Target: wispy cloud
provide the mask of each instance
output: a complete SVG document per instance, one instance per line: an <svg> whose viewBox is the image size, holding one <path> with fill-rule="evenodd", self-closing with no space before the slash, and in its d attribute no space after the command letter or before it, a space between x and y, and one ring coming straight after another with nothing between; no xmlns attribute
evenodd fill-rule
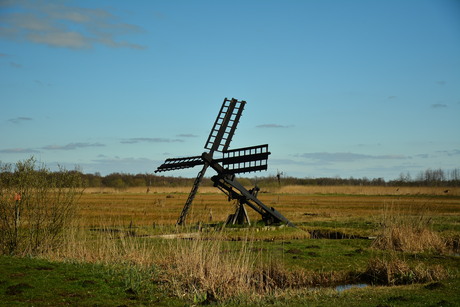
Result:
<svg viewBox="0 0 460 307"><path fill-rule="evenodd" d="M12 154L29 153L39 153L39 151L31 148L13 148L11 149L6 149L0 150L0 153Z"/></svg>
<svg viewBox="0 0 460 307"><path fill-rule="evenodd" d="M443 80L438 81L436 82L437 84L442 86L447 84L447 82Z"/></svg>
<svg viewBox="0 0 460 307"><path fill-rule="evenodd" d="M150 143L165 143L178 142L182 142L184 141L180 139L160 138L129 138L131 139L126 139L121 141L120 143L125 144L133 144L145 142Z"/></svg>
<svg viewBox="0 0 460 307"><path fill-rule="evenodd" d="M452 151L448 151L448 154L449 156L460 155L460 150L450 150Z"/></svg>
<svg viewBox="0 0 460 307"><path fill-rule="evenodd" d="M449 156L453 156L460 155L460 150L455 149L453 150L449 150L437 151L437 153L443 154Z"/></svg>
<svg viewBox="0 0 460 307"><path fill-rule="evenodd" d="M408 157L401 155L372 155L353 153L347 152L345 153L341 152L337 153L319 152L309 153L300 154L299 157L300 157L326 163L329 162L352 162L356 161L373 159L384 160L392 160L407 159Z"/></svg>
<svg viewBox="0 0 460 307"><path fill-rule="evenodd" d="M397 96L388 96L387 99L389 100L393 100L397 98Z"/></svg>
<svg viewBox="0 0 460 307"><path fill-rule="evenodd" d="M430 158L430 155L428 154L418 154L414 156L420 158L425 159Z"/></svg>
<svg viewBox="0 0 460 307"><path fill-rule="evenodd" d="M12 62L9 63L11 67L17 68L19 69L23 67L21 64L14 62L10 61Z"/></svg>
<svg viewBox="0 0 460 307"><path fill-rule="evenodd" d="M258 128L287 128L291 126L287 126L276 124L264 124L256 126Z"/></svg>
<svg viewBox="0 0 460 307"><path fill-rule="evenodd" d="M66 145L48 145L42 148L42 149L49 150L73 150L81 148L96 147L105 147L105 145L100 143L70 143Z"/></svg>
<svg viewBox="0 0 460 307"><path fill-rule="evenodd" d="M275 159L270 159L270 165L302 165L309 164L302 161L290 159L279 159L273 158Z"/></svg>
<svg viewBox="0 0 460 307"><path fill-rule="evenodd" d="M16 117L18 118L9 119L8 121L15 124L18 124L22 122L28 121L32 121L33 119L29 117Z"/></svg>
<svg viewBox="0 0 460 307"><path fill-rule="evenodd" d="M48 83L38 80L34 80L35 84L37 84L39 86L50 86L53 84Z"/></svg>
<svg viewBox="0 0 460 307"><path fill-rule="evenodd" d="M177 137L192 138L198 137L197 135L191 134L180 134L178 135L177 136Z"/></svg>
<svg viewBox="0 0 460 307"><path fill-rule="evenodd" d="M437 104L432 104L431 107L434 108L447 108L447 105L445 104L439 103L435 103Z"/></svg>
<svg viewBox="0 0 460 307"><path fill-rule="evenodd" d="M66 48L81 49L91 48L96 44L101 44L111 48L123 47L135 49L146 49L146 46L120 40L120 36L143 32L140 27L122 22L119 18L106 9L94 9L72 6L64 2L49 2L25 0L23 1L10 1L2 4L4 8L11 8L11 10L4 10L2 17L2 27L0 27L0 37L16 40L25 40L34 43Z"/></svg>

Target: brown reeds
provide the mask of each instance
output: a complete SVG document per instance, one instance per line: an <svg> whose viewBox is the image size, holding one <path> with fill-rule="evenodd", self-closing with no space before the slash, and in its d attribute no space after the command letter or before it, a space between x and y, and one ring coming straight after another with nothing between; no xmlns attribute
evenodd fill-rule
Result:
<svg viewBox="0 0 460 307"><path fill-rule="evenodd" d="M439 234L432 230L432 221L426 209L422 206L417 207L407 214L402 214L400 209L395 209L395 205L385 205L383 208L380 222L381 228L380 234L377 237L372 246L377 249L398 251L405 252L417 252L430 251L440 253L445 252L446 248L446 244Z"/></svg>
<svg viewBox="0 0 460 307"><path fill-rule="evenodd" d="M262 300L268 295L280 296L290 291L303 291L321 286L330 286L351 282L355 275L349 272L315 272L304 269L290 269L263 251L254 248L254 238L251 238L252 233L248 232L241 241L227 241L225 235L218 231L212 234L213 240L209 239L209 234L202 236L198 234L184 238L180 235L173 239L150 238L140 237L126 229L117 228L115 223L109 227L109 221L101 221L101 226L90 230L77 227L67 229L65 244L58 250L49 250L41 256L51 260L101 264L110 267L117 267L130 272L135 272L145 280L145 274L154 269L155 273L149 279L162 286L173 295L195 301L213 300L223 302L237 299L243 302L254 302Z"/></svg>
<svg viewBox="0 0 460 307"><path fill-rule="evenodd" d="M364 279L373 284L390 285L401 285L417 283L423 283L437 281L447 277L447 272L441 265L428 266L422 263L418 263L414 265L410 265L405 261L393 255L388 258L374 258L369 261L367 268L364 274Z"/></svg>
<svg viewBox="0 0 460 307"><path fill-rule="evenodd" d="M248 300L259 300L268 295L280 296L287 291L298 290L303 291L317 287L332 286L356 281L357 274L353 272L344 272L340 271L334 272L316 272L298 268L294 270L290 269L275 259L271 259L269 255L260 251L254 252L253 241L248 237L244 240L238 242L239 248L228 248L224 240L213 240L197 239L189 241L179 240L171 241L168 247L168 253L158 261L164 273L163 277L172 287L177 296L193 298L198 297L210 297L219 301L225 301L239 297Z"/></svg>

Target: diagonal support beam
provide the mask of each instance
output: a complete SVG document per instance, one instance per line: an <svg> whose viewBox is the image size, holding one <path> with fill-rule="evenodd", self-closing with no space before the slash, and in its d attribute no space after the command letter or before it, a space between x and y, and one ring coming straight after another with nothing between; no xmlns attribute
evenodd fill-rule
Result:
<svg viewBox="0 0 460 307"><path fill-rule="evenodd" d="M267 206L238 182L233 174L228 174L224 168L212 158L209 154L205 152L202 155L203 160L216 171L220 175L214 176L211 178L214 183L214 185L226 191L228 196L233 199L237 199L243 202L260 214L265 222L269 223L277 223L279 222L287 224L289 226L294 227L296 226L275 209Z"/></svg>
<svg viewBox="0 0 460 307"><path fill-rule="evenodd" d="M198 174L194 182L194 184L186 202L180 216L177 221L177 225L184 225L189 210L192 204L198 190L200 184L209 165L209 164L205 163L202 169Z"/></svg>

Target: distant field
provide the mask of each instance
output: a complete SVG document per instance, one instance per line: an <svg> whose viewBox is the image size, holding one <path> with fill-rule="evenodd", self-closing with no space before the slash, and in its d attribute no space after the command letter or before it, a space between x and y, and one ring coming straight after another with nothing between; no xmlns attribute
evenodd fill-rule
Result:
<svg viewBox="0 0 460 307"><path fill-rule="evenodd" d="M283 186L279 188L265 187L261 187L261 193L290 194L341 194L364 195L443 195L460 196L460 187L396 187L374 186L317 186L291 185L289 186ZM107 188L89 188L85 189L85 194L91 194L134 193L147 193L147 188L150 193L189 193L192 186L185 186L183 187L135 187L123 189ZM218 189L214 187L205 186L199 188L199 193L219 193Z"/></svg>
<svg viewBox="0 0 460 307"><path fill-rule="evenodd" d="M384 209L391 208L405 214L417 213L421 212L443 222L446 227L459 227L460 219L460 188L412 187L397 188L393 187L333 186L288 186L278 189L266 189L262 187L258 197L267 205L274 207L293 222L302 225L317 224L321 222L325 225L335 223L336 227L342 227L348 223L365 219L369 221L376 222ZM93 188L86 190L80 201L79 210L83 225L93 226L108 223L132 224L145 226L154 225L167 225L175 223L181 211L189 193L190 187L163 188L151 188L148 194L146 188L132 188L124 190L118 190L106 188L99 189ZM234 211L235 202L228 202L227 197L214 187L201 187L195 199L187 220L189 224L225 221L228 215ZM249 208L248 212L252 221L257 221L260 217Z"/></svg>

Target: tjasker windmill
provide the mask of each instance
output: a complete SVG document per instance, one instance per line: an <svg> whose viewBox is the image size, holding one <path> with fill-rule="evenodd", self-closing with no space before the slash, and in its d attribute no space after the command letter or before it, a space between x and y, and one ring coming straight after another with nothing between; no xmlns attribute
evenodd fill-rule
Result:
<svg viewBox="0 0 460 307"><path fill-rule="evenodd" d="M238 204L235 213L229 216L227 223L236 224L250 223L245 204L261 215L263 221L268 225L278 223L294 226L288 219L272 207L268 207L257 198L259 187L248 190L235 179L235 174L267 170L268 150L268 144L229 150L229 146L247 101L239 101L233 98L229 99L225 98L210 134L204 147L209 152L205 152L200 156L168 159L156 169L154 173L166 171L189 168L202 164L202 169L198 174L180 216L177 221L177 225L184 225L188 213L208 166L212 168L218 173L211 178L215 186L227 195L229 200L237 200ZM213 156L215 152L221 152L223 157L215 159Z"/></svg>

